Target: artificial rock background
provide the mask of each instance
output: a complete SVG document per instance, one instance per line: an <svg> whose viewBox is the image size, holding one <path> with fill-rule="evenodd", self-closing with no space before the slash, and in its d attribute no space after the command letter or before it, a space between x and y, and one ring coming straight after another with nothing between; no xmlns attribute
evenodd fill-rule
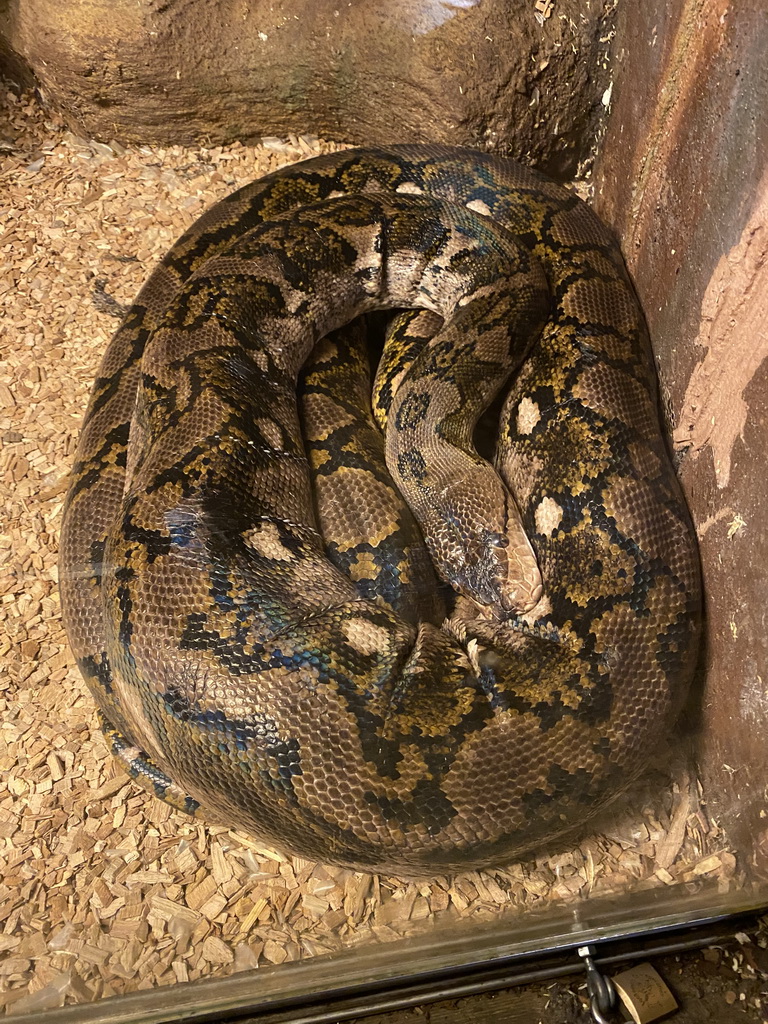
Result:
<svg viewBox="0 0 768 1024"><path fill-rule="evenodd" d="M572 173L592 135L588 127L600 105L606 71L607 17L600 4L586 5L577 0L536 0L512 4L501 0L142 0L0 0L0 36L34 73L46 102L65 113L75 131L105 141L175 143L209 140L215 143L294 133L365 144L401 141L442 141L512 152L560 175Z"/></svg>

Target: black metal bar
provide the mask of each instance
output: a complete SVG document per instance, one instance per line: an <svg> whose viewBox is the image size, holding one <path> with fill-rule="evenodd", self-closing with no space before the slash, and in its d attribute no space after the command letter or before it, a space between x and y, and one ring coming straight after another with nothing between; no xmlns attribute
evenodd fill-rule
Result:
<svg viewBox="0 0 768 1024"><path fill-rule="evenodd" d="M468 997L562 977L583 975L583 962L574 947L566 952L561 951L547 963L541 963L547 958L537 955L516 964L495 961L467 973L457 971L450 980L441 973L416 979L410 978L400 985L392 983L385 989L378 987L347 993L328 992L312 1005L305 1000L271 1007L263 1013L251 1009L243 1014L187 1018L173 1024L246 1024L329 1024L411 1008L424 1003ZM732 941L735 931L747 928L757 920L753 913L687 928L680 934L640 935L629 939L596 941L595 964L602 969L654 956L668 955Z"/></svg>

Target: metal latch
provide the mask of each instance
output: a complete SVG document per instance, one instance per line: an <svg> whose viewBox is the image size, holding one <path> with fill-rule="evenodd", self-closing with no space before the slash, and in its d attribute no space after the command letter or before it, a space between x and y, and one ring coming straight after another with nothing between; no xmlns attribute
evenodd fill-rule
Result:
<svg viewBox="0 0 768 1024"><path fill-rule="evenodd" d="M604 1015L611 1012L616 1003L616 993L611 979L600 972L594 962L594 946L582 946L577 949L578 955L583 959L587 975L587 989L590 1002L590 1011L596 1024L612 1024Z"/></svg>
<svg viewBox="0 0 768 1024"><path fill-rule="evenodd" d="M611 1024L605 1014L610 1014L616 1007L618 999L635 1024L650 1024L677 1009L677 1003L673 994L653 967L646 962L615 975L613 980L599 971L594 962L594 946L582 946L577 950L584 963L587 975L587 987L592 1017L596 1024Z"/></svg>

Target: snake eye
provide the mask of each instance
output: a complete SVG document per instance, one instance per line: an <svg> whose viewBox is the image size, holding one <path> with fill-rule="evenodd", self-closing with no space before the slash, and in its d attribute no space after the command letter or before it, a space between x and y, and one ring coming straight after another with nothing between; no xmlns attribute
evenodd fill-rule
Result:
<svg viewBox="0 0 768 1024"><path fill-rule="evenodd" d="M489 531L485 531L484 542L489 546L500 548L507 548L509 545L509 538L505 535L498 533Z"/></svg>

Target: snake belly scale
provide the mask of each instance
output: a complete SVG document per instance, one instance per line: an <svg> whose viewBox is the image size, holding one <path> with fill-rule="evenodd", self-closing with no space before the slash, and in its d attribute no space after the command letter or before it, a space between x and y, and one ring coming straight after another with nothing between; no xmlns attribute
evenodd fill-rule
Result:
<svg viewBox="0 0 768 1024"><path fill-rule="evenodd" d="M698 560L690 521L663 439L653 362L641 313L615 242L588 207L565 189L511 161L459 148L405 145L337 153L283 168L216 204L180 239L149 278L106 352L87 410L63 518L60 576L65 628L114 752L139 783L178 808L203 813L305 856L370 869L434 872L504 862L572 831L637 776L681 708L696 657L701 614ZM392 310L379 370L372 384L362 315ZM474 448L475 425L497 394L502 402L492 466Z"/></svg>

